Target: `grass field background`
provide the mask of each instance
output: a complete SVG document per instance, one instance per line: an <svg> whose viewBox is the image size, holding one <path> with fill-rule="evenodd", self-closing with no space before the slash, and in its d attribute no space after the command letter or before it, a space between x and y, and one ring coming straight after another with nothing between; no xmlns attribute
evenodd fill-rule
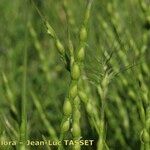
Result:
<svg viewBox="0 0 150 150"><path fill-rule="evenodd" d="M83 139L94 140L93 146L81 146L77 145L67 146L26 146L26 144L17 144L17 146L4 146L1 142L0 147L1 150L14 149L20 150L37 149L42 150L51 149L98 150L150 150L150 0L92 0L54 0L36 0L32 1L8 0L1 0L0 3L0 141L20 141L24 143L28 140L46 140L50 139L55 141L65 139L76 140Z"/></svg>

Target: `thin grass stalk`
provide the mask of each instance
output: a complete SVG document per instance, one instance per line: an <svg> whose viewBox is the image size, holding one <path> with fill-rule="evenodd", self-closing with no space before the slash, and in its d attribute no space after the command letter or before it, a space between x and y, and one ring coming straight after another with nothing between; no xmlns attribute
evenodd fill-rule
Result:
<svg viewBox="0 0 150 150"><path fill-rule="evenodd" d="M43 122L43 123L49 134L52 138L54 140L58 140L56 132L54 128L50 122L49 120L48 122L48 120L40 103L37 97L33 91L31 91L31 95L34 103L38 112L40 117Z"/></svg>
<svg viewBox="0 0 150 150"><path fill-rule="evenodd" d="M25 39L24 52L23 57L24 55L23 62L23 75L22 84L23 82L22 87L22 96L21 100L22 98L21 105L21 120L20 129L20 133L19 148L17 149L22 150L26 150L26 145L27 135L28 137L27 132L27 58L28 54L27 49L28 49L27 45L28 41L27 43L28 32L27 28L28 18L28 13L27 15L25 11L24 14L24 18L26 23L25 30ZM25 1L25 5L27 5L27 1Z"/></svg>
<svg viewBox="0 0 150 150"><path fill-rule="evenodd" d="M21 119L20 134L20 142L22 142L20 146L20 150L26 150L26 146L27 132L27 109L26 111L27 103L27 98L26 96L27 92L26 94L27 90L26 92L27 88L27 46L24 51L24 63L23 67L24 65L23 69L24 68L23 76L23 80L22 95L21 110Z"/></svg>

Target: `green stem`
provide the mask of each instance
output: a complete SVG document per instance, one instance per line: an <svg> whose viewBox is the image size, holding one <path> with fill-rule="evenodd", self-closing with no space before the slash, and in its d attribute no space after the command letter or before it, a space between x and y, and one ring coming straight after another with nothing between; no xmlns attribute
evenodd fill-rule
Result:
<svg viewBox="0 0 150 150"><path fill-rule="evenodd" d="M24 18L25 20L24 21L26 22L25 31L26 29L25 34L25 39L24 52L23 57L24 55L23 62L23 80L22 84L23 82L22 89L22 96L21 100L22 98L21 105L21 118L20 133L19 149L20 150L26 150L26 146L27 134L27 109L26 111L27 105L27 40L28 34L27 27L28 17L26 13L26 10L24 13ZM25 5L27 5L26 2L25 0Z"/></svg>

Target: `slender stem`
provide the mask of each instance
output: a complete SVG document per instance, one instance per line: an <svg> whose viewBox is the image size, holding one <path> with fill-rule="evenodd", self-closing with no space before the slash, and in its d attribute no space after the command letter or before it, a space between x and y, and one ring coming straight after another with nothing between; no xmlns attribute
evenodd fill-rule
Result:
<svg viewBox="0 0 150 150"><path fill-rule="evenodd" d="M28 34L27 27L28 17L26 11L24 13L24 19L25 19L24 21L26 22L25 27L25 41L24 48L23 57L24 55L23 62L23 77L22 82L23 80L22 88L21 109L21 118L20 133L19 150L26 150L26 146L27 134L27 109L26 111L27 105L27 40ZM27 5L26 2L28 1L25 1L25 5Z"/></svg>

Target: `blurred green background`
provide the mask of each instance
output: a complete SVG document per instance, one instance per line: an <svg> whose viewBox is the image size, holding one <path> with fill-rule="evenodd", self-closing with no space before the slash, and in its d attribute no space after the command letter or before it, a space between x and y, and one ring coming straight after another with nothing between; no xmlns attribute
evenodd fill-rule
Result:
<svg viewBox="0 0 150 150"><path fill-rule="evenodd" d="M88 38L85 50L86 55L84 63L85 74L83 78L90 88L90 95L94 104L92 110L97 109L99 113L99 117L101 117L101 100L97 91L97 87L101 84L103 71L105 62L110 71L115 73L109 84L105 104L105 141L110 149L115 150L137 150L139 149L148 150L150 145L150 66L150 4L149 0L94 0L92 6L90 18L88 25ZM63 104L69 88L70 78L69 72L65 67L64 63L56 48L53 39L47 33L43 21L32 2L16 0L1 0L0 3L0 93L0 137L1 141L5 139L8 140L18 140L21 121L21 106L24 96L27 103L27 127L28 139L43 139L43 137L50 139L51 137L41 118L41 113L45 114L47 122L50 122L59 137L60 133L60 126L63 116ZM35 0L35 4L40 11L54 29L66 49L68 45L68 35L70 35L74 48L77 49L79 42L78 34L83 20L87 2L86 0L68 0L67 5L69 12L69 20L67 20L63 4L63 0ZM82 149L93 150L97 149L97 143L99 135L94 127L94 123L89 119L90 117L86 109L86 104L81 101L81 124L82 138L95 140L93 147L84 147L83 145ZM0 145L0 149L4 150L9 149L16 149L16 147ZM27 68L25 71L24 58L27 49ZM46 149L46 147L31 147L31 149ZM36 100L30 95L33 91ZM27 77L24 84L24 72ZM146 138L143 136L146 130ZM42 108L42 112L38 109ZM71 138L69 134L67 138ZM51 148L56 150L56 147Z"/></svg>

